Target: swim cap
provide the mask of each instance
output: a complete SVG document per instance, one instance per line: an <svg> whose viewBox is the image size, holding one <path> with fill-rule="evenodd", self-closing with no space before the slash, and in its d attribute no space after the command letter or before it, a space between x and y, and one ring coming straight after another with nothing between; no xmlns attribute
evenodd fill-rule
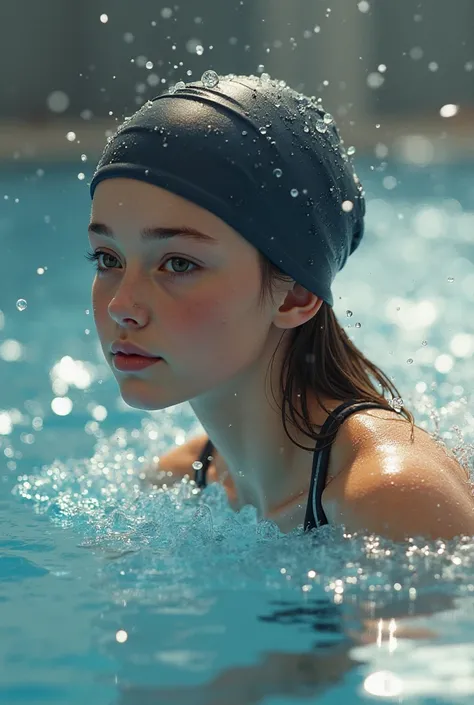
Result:
<svg viewBox="0 0 474 705"><path fill-rule="evenodd" d="M162 187L191 201L217 215L297 282L333 306L331 284L336 274L359 244L363 235L365 207L362 187L346 152L334 121L318 100L303 95L265 74L259 77L235 75L221 76L208 70L199 81L186 84L182 82L147 103L123 123L108 141L90 184L91 198L99 181L116 177L132 178Z"/></svg>

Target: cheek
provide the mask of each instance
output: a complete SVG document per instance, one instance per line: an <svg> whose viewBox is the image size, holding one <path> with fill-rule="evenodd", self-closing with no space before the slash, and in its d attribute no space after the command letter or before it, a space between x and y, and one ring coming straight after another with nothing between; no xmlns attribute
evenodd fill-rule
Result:
<svg viewBox="0 0 474 705"><path fill-rule="evenodd" d="M108 307L109 300L104 295L100 293L100 285L95 279L92 288L92 303L94 320L97 328L99 330L104 327L109 318Z"/></svg>

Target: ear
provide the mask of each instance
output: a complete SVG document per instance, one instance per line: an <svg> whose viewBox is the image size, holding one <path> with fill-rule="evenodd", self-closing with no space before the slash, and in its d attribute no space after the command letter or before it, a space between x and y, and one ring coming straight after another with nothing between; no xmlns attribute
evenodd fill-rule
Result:
<svg viewBox="0 0 474 705"><path fill-rule="evenodd" d="M295 283L292 288L283 295L283 300L276 312L273 321L274 326L281 329L290 329L295 328L305 323L316 315L322 306L323 300L299 284Z"/></svg>

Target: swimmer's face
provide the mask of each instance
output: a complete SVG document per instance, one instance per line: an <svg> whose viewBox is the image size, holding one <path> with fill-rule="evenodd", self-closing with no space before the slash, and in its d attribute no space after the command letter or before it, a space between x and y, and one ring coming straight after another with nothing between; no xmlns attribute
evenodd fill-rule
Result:
<svg viewBox="0 0 474 705"><path fill-rule="evenodd" d="M97 273L92 290L94 318L104 354L118 382L123 399L132 407L144 409L162 409L193 399L223 384L255 361L265 343L271 323L271 311L259 306L260 274L257 250L217 216L191 202L161 188L132 179L112 178L99 183L94 195L90 224L105 226L114 238L93 232L89 235L92 252L101 254L97 265L104 270ZM119 371L114 366L111 345L121 338L164 360L140 371ZM209 241L200 241L179 235L168 238L141 238L141 230L160 227L164 231L191 228L207 236Z"/></svg>

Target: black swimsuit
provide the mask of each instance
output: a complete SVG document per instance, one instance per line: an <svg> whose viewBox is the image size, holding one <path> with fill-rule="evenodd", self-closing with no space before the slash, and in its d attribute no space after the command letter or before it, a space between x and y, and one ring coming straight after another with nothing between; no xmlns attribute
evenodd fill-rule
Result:
<svg viewBox="0 0 474 705"><path fill-rule="evenodd" d="M331 446L333 440L341 424L353 413L370 408L387 408L376 402L357 402L352 400L342 404L332 411L321 428L320 434L334 434L330 444L327 439L317 442L314 453L313 460L312 474L304 525L304 530L308 531L328 523L322 507L321 498L326 482ZM206 487L206 473L211 461L209 458L212 454L214 448L212 442L208 440L199 458L203 468L195 471L195 483L202 488Z"/></svg>

